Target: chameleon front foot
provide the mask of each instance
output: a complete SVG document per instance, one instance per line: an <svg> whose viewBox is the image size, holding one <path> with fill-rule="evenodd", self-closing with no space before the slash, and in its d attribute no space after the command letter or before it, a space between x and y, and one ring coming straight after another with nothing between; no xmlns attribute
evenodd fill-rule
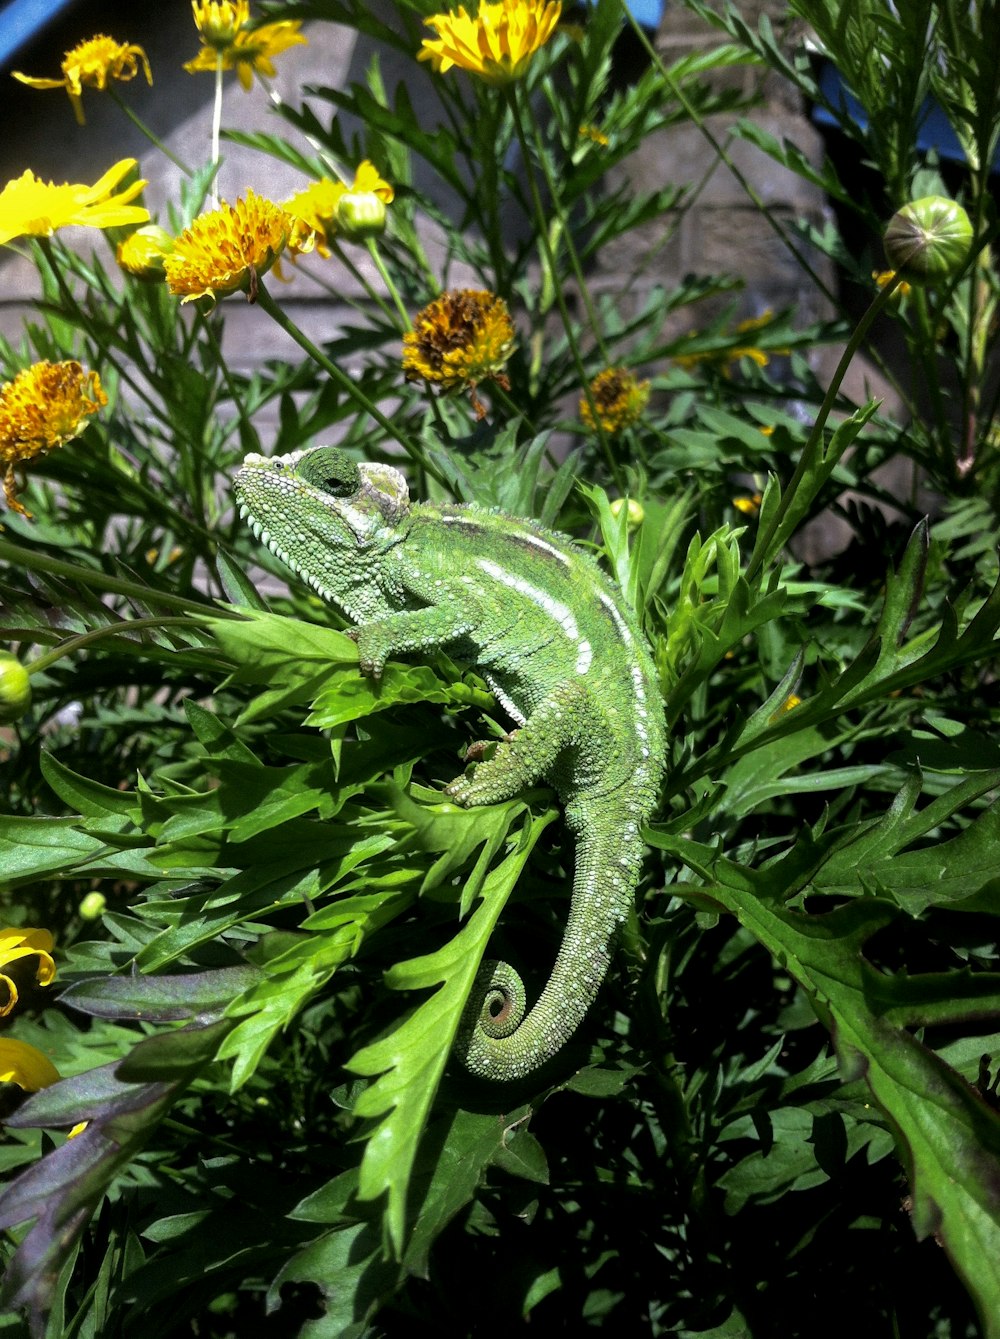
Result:
<svg viewBox="0 0 1000 1339"><path fill-rule="evenodd" d="M487 750L502 742L510 743L516 736L519 731L515 730L508 733L502 734L492 739L474 741L468 745L463 758L466 763L479 762L483 760Z"/></svg>

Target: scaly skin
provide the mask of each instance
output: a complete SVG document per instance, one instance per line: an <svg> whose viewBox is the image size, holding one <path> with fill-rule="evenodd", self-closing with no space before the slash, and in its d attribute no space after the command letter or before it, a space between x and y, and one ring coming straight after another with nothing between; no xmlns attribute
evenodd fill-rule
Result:
<svg viewBox="0 0 1000 1339"><path fill-rule="evenodd" d="M556 789L577 844L571 911L553 973L534 1007L525 1015L525 992L516 971L504 963L484 963L459 1040L464 1059L472 1073L502 1082L520 1078L550 1059L576 1030L604 980L618 927L631 906L644 852L639 829L653 812L664 763L665 744L662 705L647 644L618 591L592 560L565 537L518 518L473 506L410 504L403 476L387 465L355 464L334 447L318 447L277 458L247 457L234 482L237 500L260 538L324 598L339 606L354 622L362 670L378 677L388 657L449 646L481 667L495 694L518 727L490 758L446 788L453 800L466 806L503 802L543 778Z"/></svg>

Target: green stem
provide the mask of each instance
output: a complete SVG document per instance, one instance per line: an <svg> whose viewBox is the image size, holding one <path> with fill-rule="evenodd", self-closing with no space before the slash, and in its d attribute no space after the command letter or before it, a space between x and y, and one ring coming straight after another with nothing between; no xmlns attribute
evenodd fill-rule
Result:
<svg viewBox="0 0 1000 1339"><path fill-rule="evenodd" d="M412 441L372 402L357 383L331 361L280 308L262 282L258 282L256 301L261 308L315 361L340 388L392 438L403 448L411 459L445 487L447 482L432 465L425 460L419 446Z"/></svg>
<svg viewBox="0 0 1000 1339"><path fill-rule="evenodd" d="M552 239L549 244L551 254L555 254L554 242L561 240L564 245L587 315L593 337L605 365L609 365L610 360L603 337L600 322L594 306L568 221L562 209L557 183L551 170L551 166L529 101L528 106L533 147L549 194L552 214ZM523 144L523 132L519 123L518 132ZM533 199L537 194L537 189L533 193Z"/></svg>
<svg viewBox="0 0 1000 1339"><path fill-rule="evenodd" d="M596 425L600 444L611 476L619 491L624 491L624 483L607 435L601 426L577 339L573 320L567 308L563 291L556 278L556 264L549 238L547 221L531 157L531 150L520 115L514 87L508 87L507 94L516 133L525 161L526 172L544 264L551 274L556 302L559 309L571 354L583 392Z"/></svg>
<svg viewBox="0 0 1000 1339"><path fill-rule="evenodd" d="M42 673L59 660L101 639L121 633L130 633L173 626L197 626L198 620L190 616L161 616L122 621L93 629L68 639L34 660L26 662L25 668L32 674Z"/></svg>
<svg viewBox="0 0 1000 1339"><path fill-rule="evenodd" d="M196 615L219 617L232 616L224 608L191 600L184 597L157 590L134 581L111 576L103 572L64 561L39 552L35 549L22 547L0 538L0 560L20 570L41 572L75 581L86 587L135 599L144 604L155 604Z"/></svg>
<svg viewBox="0 0 1000 1339"><path fill-rule="evenodd" d="M220 140L223 91L223 53L217 50L216 56L214 102L213 111L211 149L211 162L214 170L212 181L211 203L213 208L218 208L219 203L218 188L218 171L220 163Z"/></svg>
<svg viewBox="0 0 1000 1339"><path fill-rule="evenodd" d="M377 246L373 238L369 238L366 243L367 250L387 289L400 316L404 331L412 330L412 324L407 310L395 285L382 259Z"/></svg>
<svg viewBox="0 0 1000 1339"><path fill-rule="evenodd" d="M768 550L781 524L788 512L805 475L812 466L817 452L822 450L824 429L847 371L875 319L884 308L901 280L897 273L878 294L862 317L847 344L829 385L795 471L764 534L759 537L745 574L748 582L768 559Z"/></svg>
<svg viewBox="0 0 1000 1339"><path fill-rule="evenodd" d="M518 418L523 422L529 433L533 436L537 435L537 430L525 411L518 405L504 388L496 380L491 380L486 386L487 393L501 403L513 417Z"/></svg>
<svg viewBox="0 0 1000 1339"><path fill-rule="evenodd" d="M642 28L626 7L625 16L647 54L688 117L707 141L721 163L727 168L776 237L825 298L843 315L844 308L836 293L827 285L818 271L810 264L807 254L796 246L793 239L777 219L770 208L713 132L705 119L687 96L681 83L666 65ZM870 354L883 375L903 401L906 397L897 377L879 349L871 349Z"/></svg>
<svg viewBox="0 0 1000 1339"><path fill-rule="evenodd" d="M147 139L189 178L194 172L173 152L120 96L112 86L108 84L107 91L111 98Z"/></svg>
<svg viewBox="0 0 1000 1339"><path fill-rule="evenodd" d="M366 295L391 324L395 324L395 315L391 307L381 296L359 267L354 262L343 247L333 241L333 255L355 279ZM348 297L316 273L315 269L311 268L300 260L297 264L297 268L308 276L313 282L340 302L348 302L359 314L368 315L363 304Z"/></svg>

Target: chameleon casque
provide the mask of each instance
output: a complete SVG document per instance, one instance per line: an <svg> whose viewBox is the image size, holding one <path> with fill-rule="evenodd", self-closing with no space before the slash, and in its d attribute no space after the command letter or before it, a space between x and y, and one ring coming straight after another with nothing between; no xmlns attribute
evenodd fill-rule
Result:
<svg viewBox="0 0 1000 1339"><path fill-rule="evenodd" d="M474 505L411 504L403 474L386 464L355 463L337 447L320 446L272 458L249 454L235 477L236 501L258 537L322 597L340 607L353 622L362 670L378 677L388 657L447 646L477 665L517 727L485 761L447 786L448 796L465 807L504 801L543 778L556 790L577 845L572 898L564 937L550 978L529 1013L520 976L505 963L484 962L458 1043L467 1066L476 1075L502 1081L518 1079L551 1058L578 1027L606 976L617 929L631 906L644 851L639 829L653 811L665 762L663 708L651 656L638 623L595 561L563 536L514 516Z"/></svg>

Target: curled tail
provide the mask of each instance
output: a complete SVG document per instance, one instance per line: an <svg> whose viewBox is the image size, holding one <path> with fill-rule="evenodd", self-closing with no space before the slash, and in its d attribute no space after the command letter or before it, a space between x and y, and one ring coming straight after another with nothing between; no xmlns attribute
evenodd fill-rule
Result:
<svg viewBox="0 0 1000 1339"><path fill-rule="evenodd" d="M499 1081L517 1080L548 1061L577 1029L594 1000L607 973L616 935L630 908L641 865L643 847L638 835L638 814L625 813L616 805L613 813L578 802L566 810L567 823L577 834L576 865L570 913L554 969L537 1002L526 1015L526 992L518 972L504 962L484 961L476 978L459 1035L458 1048L467 1067L478 1076Z"/></svg>

